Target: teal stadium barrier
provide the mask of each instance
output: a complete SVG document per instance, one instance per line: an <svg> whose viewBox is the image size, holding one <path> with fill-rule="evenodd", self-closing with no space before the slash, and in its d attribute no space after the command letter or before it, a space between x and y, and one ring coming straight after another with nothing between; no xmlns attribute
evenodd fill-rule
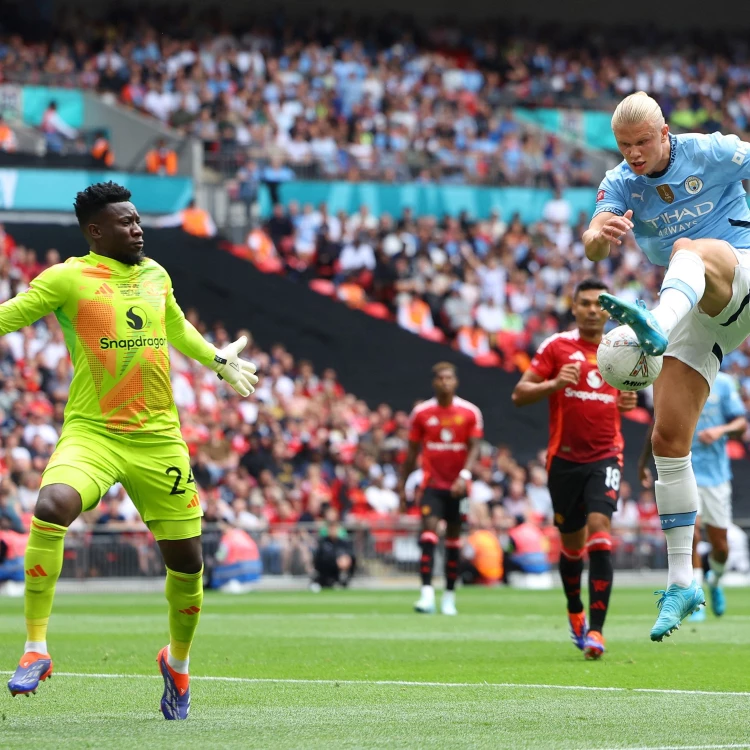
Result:
<svg viewBox="0 0 750 750"><path fill-rule="evenodd" d="M611 113L605 112L550 109L543 108L537 109L529 109L517 108L512 111L518 121L532 123L541 127L550 132L572 137L588 147L613 151L617 151L617 145L611 130Z"/></svg>
<svg viewBox="0 0 750 750"><path fill-rule="evenodd" d="M465 210L473 218L480 219L487 218L493 209L498 209L506 221L517 212L524 223L538 221L547 202L553 198L552 190L529 188L499 188L447 185L434 185L413 183L399 184L302 181L292 181L281 185L280 198L285 205L294 200L315 205L325 202L331 212L343 211L353 214L362 204L367 205L371 213L378 216L385 212L398 217L405 208L411 208L415 215L454 216ZM589 215L593 210L596 194L596 188L572 188L562 192L571 205L571 221L576 222L581 211ZM269 195L264 191L260 195L262 215L269 215L271 210Z"/></svg>
<svg viewBox="0 0 750 750"><path fill-rule="evenodd" d="M37 86L22 86L21 107L22 119L25 124L35 126L40 125L44 113L52 100L56 102L58 112L64 122L77 129L82 127L84 123L84 100L80 91L62 88Z"/></svg>
<svg viewBox="0 0 750 750"><path fill-rule="evenodd" d="M0 172L0 210L63 212L71 212L76 193L93 183L112 180L130 189L140 212L144 214L164 214L176 212L186 207L193 195L192 180L188 178L132 174L116 171L106 171L2 168Z"/></svg>

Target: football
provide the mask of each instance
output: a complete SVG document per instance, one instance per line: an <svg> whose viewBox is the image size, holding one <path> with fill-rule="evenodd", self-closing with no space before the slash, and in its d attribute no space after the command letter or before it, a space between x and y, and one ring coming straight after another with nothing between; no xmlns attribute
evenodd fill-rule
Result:
<svg viewBox="0 0 750 750"><path fill-rule="evenodd" d="M600 373L608 384L621 391L639 391L649 386L655 381L662 369L663 357L647 355L642 349L632 329L628 326L620 326L603 336L597 351L597 362Z"/></svg>

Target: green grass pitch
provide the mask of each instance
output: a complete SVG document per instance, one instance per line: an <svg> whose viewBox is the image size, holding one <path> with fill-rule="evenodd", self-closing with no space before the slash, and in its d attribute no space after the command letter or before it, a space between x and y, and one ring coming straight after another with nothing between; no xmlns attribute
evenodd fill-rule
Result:
<svg viewBox="0 0 750 750"><path fill-rule="evenodd" d="M686 622L674 636L657 645L647 638L657 612L650 590L615 589L605 633L609 650L600 662L587 662L569 641L562 594L558 591L462 590L458 592L459 617L421 616L410 611L416 593L407 591L259 592L241 596L207 594L192 657L192 709L187 722L165 722L158 709L162 689L154 657L166 641L166 604L160 595L59 595L48 635L57 675L31 697L0 695L0 748L12 748L444 748L493 748L575 750L615 748L750 748L750 597L745 589L728 589L728 615L695 626ZM6 673L15 667L23 640L22 599L0 599L0 668Z"/></svg>

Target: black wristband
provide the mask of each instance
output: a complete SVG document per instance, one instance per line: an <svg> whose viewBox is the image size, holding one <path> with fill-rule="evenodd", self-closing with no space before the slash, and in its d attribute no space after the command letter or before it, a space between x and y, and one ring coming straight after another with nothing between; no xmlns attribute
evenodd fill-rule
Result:
<svg viewBox="0 0 750 750"><path fill-rule="evenodd" d="M216 354L214 358L214 360L217 364L222 365L222 366L227 364L227 360ZM217 373L217 376L219 380L223 380L223 378L221 374Z"/></svg>

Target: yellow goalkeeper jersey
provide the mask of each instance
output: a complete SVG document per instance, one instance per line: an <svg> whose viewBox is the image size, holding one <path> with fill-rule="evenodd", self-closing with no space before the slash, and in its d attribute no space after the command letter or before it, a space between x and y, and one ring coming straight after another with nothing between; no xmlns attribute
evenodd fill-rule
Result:
<svg viewBox="0 0 750 750"><path fill-rule="evenodd" d="M28 290L0 305L0 335L22 328L53 312L62 328L74 369L74 375L65 412L65 427L92 430L123 437L180 435L180 426L171 388L168 344L206 366L214 360L215 350L185 318L174 297L171 280L164 268L148 257L140 265L130 266L91 252L83 257L71 258L46 270L33 280Z"/></svg>

